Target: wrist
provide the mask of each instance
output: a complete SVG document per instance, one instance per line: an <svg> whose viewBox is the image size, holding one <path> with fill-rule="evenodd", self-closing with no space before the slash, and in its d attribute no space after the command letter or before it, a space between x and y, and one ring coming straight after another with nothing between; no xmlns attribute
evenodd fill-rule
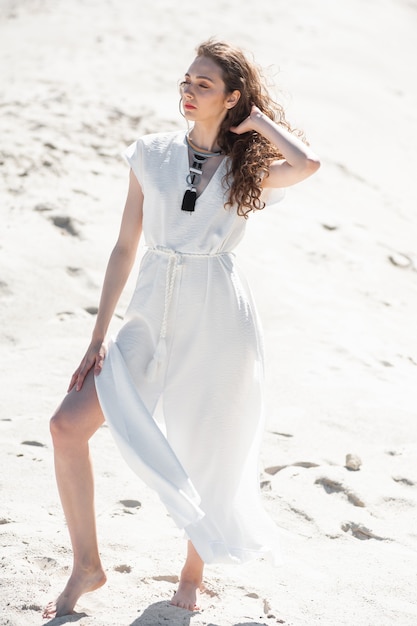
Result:
<svg viewBox="0 0 417 626"><path fill-rule="evenodd" d="M262 128L263 129L267 126L268 126L271 121L269 117L265 115L262 111L258 110L251 114L251 118L253 129L257 132L262 132Z"/></svg>
<svg viewBox="0 0 417 626"><path fill-rule="evenodd" d="M105 333L98 329L94 329L91 339L91 343L97 344L101 344L105 341L106 333Z"/></svg>

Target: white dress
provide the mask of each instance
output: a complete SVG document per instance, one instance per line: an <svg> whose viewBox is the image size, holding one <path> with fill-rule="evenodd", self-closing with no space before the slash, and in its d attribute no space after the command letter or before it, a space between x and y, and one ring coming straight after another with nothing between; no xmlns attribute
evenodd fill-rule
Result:
<svg viewBox="0 0 417 626"><path fill-rule="evenodd" d="M156 490L177 525L184 530L205 562L243 562L268 554L275 563L279 561L277 528L262 507L259 484L258 459L263 427L263 346L256 311L247 285L238 268L232 251L243 237L247 220L237 215L236 209L223 208L227 197L222 181L226 168L225 157L198 200L193 213L182 211L181 205L189 169L188 152L184 131L144 136L128 148L125 155L144 192L143 229L147 249L141 262L137 284L122 327L115 341L110 344L102 372L95 380L98 396L109 427L127 462L146 483ZM162 416L161 424L156 418L157 407Z"/></svg>

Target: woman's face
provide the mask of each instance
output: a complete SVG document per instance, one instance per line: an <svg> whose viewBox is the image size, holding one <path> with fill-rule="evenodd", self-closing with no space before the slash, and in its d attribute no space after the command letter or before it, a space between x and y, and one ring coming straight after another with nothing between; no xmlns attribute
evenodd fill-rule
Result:
<svg viewBox="0 0 417 626"><path fill-rule="evenodd" d="M225 91L225 84L222 77L222 69L210 58L201 56L196 58L189 68L181 85L182 104L185 116L187 120L195 122L205 122L220 123L225 116L230 106L228 95Z"/></svg>

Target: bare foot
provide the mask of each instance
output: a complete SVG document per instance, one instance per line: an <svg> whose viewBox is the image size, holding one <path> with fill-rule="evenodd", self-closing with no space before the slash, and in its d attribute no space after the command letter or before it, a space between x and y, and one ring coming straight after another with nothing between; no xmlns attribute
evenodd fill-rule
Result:
<svg viewBox="0 0 417 626"><path fill-rule="evenodd" d="M181 577L179 586L170 603L172 605L192 611L200 610L198 605L200 596L200 591L202 588L201 582Z"/></svg>
<svg viewBox="0 0 417 626"><path fill-rule="evenodd" d="M98 569L93 572L88 572L84 571L79 574L73 572L67 583L66 587L56 600L49 603L45 608L42 615L46 619L51 619L55 617L59 617L71 614L80 596L85 593L93 591L104 585L106 581L106 575L102 569Z"/></svg>

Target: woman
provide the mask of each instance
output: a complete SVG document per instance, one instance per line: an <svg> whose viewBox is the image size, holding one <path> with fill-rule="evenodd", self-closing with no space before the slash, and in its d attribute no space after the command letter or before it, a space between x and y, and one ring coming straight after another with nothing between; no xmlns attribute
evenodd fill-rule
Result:
<svg viewBox="0 0 417 626"><path fill-rule="evenodd" d="M181 105L190 130L145 136L130 146L125 155L131 167L129 188L118 239L107 267L96 323L87 352L71 379L69 392L51 420L57 481L74 553L73 571L64 592L43 611L46 618L71 613L80 595L106 583L98 552L93 501L93 478L87 441L106 419L127 462L157 492L188 539L187 557L172 605L195 610L205 562L242 562L268 554L277 559L276 527L262 509L259 495L257 463L262 427L262 343L255 311L248 288L235 263L232 250L242 238L249 213L264 207L268 189L287 187L303 180L319 169L319 160L306 144L295 136L285 119L283 110L269 98L257 68L238 50L225 43L210 40L199 47L181 85ZM133 264L142 228L148 248L142 261L137 284L123 327L106 352L104 341L113 312ZM163 427L156 424L157 409L163 413Z"/></svg>

